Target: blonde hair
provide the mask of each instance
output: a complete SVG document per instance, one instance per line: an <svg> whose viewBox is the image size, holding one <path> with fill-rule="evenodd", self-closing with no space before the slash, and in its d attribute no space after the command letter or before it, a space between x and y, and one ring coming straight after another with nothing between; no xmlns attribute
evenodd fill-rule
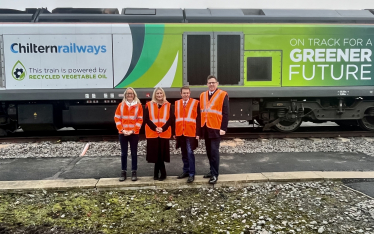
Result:
<svg viewBox="0 0 374 234"><path fill-rule="evenodd" d="M167 102L166 97L165 91L160 87L158 87L154 89L152 97L152 101L156 103L158 103L157 99L156 98L156 93L158 90L162 90L161 91L163 94L163 100L162 104L163 103Z"/></svg>
<svg viewBox="0 0 374 234"><path fill-rule="evenodd" d="M132 87L128 87L124 92L123 96L124 95L122 102L125 102L126 100L126 94L128 90L132 90L134 94L134 100L139 104L141 104L140 100L139 100L136 92Z"/></svg>

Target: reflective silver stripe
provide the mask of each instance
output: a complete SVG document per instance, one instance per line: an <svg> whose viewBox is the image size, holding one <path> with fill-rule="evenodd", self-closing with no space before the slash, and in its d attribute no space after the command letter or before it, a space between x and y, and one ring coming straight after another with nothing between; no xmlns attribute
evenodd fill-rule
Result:
<svg viewBox="0 0 374 234"><path fill-rule="evenodd" d="M129 119L134 120L135 120L135 116L128 116Z"/></svg>
<svg viewBox="0 0 374 234"><path fill-rule="evenodd" d="M166 116L168 109L167 107L169 107L168 104L168 103L164 104L163 103L164 110L164 114L162 119L156 119L154 115L154 106L152 103L151 106L151 118L150 116L151 121L157 125L157 123L165 123L167 122L166 117ZM158 111L159 113L159 108ZM158 104L154 104L156 105Z"/></svg>
<svg viewBox="0 0 374 234"><path fill-rule="evenodd" d="M215 102L220 94L223 92L221 91L219 91L214 97L212 101L211 101L209 106L208 109L205 105L205 98L204 101L204 109L201 110L201 112L214 113L222 115L222 112L214 110L211 110L212 106L216 103Z"/></svg>
<svg viewBox="0 0 374 234"><path fill-rule="evenodd" d="M121 116L122 119L123 117L123 113L124 105L124 101L123 103L122 101L120 110Z"/></svg>
<svg viewBox="0 0 374 234"><path fill-rule="evenodd" d="M122 116L122 119L128 119L130 117L126 116Z"/></svg>
<svg viewBox="0 0 374 234"><path fill-rule="evenodd" d="M216 94L218 95L215 95L213 99L210 103L209 107L206 109L211 109L211 108L219 96L222 92L223 91L218 91L220 92Z"/></svg>
<svg viewBox="0 0 374 234"><path fill-rule="evenodd" d="M183 118L181 118L180 113L181 106L180 108L182 100L180 100L176 102L177 106L176 107L177 116L176 117L176 122L184 121L183 120Z"/></svg>
<svg viewBox="0 0 374 234"><path fill-rule="evenodd" d="M116 118L121 118L121 115L115 115Z"/></svg>
<svg viewBox="0 0 374 234"><path fill-rule="evenodd" d="M205 112L210 113L214 113L222 115L222 112L214 110L208 110Z"/></svg>
<svg viewBox="0 0 374 234"><path fill-rule="evenodd" d="M166 117L168 104L167 103L163 105L164 107L164 109L163 118L158 120L160 121L158 122L166 123L167 122Z"/></svg>
<svg viewBox="0 0 374 234"><path fill-rule="evenodd" d="M139 123L134 124L139 127L141 127L141 124Z"/></svg>
<svg viewBox="0 0 374 234"><path fill-rule="evenodd" d="M143 119L143 116L138 116L137 119Z"/></svg>
<svg viewBox="0 0 374 234"><path fill-rule="evenodd" d="M188 114L187 114L186 118L182 118L179 116L178 117L176 120L176 122L183 121L196 123L196 119L192 119L191 117L193 108L194 108L194 104L196 103L196 100L193 99L191 104L189 108ZM178 110L178 116L179 114L179 112Z"/></svg>
<svg viewBox="0 0 374 234"><path fill-rule="evenodd" d="M187 117L186 119L185 117L185 121L187 121L194 122L192 118L191 120L191 116L194 105L196 101L197 100L193 100L190 106L189 111Z"/></svg>
<svg viewBox="0 0 374 234"><path fill-rule="evenodd" d="M201 112L205 112L204 111L206 108L206 101L208 93L208 91L204 93L203 96L203 110L202 108Z"/></svg>
<svg viewBox="0 0 374 234"><path fill-rule="evenodd" d="M121 125L121 122L116 122L116 125Z"/></svg>
<svg viewBox="0 0 374 234"><path fill-rule="evenodd" d="M137 118L139 106L137 103L135 110L133 119L135 120Z"/></svg>
<svg viewBox="0 0 374 234"><path fill-rule="evenodd" d="M150 118L153 123L156 123L156 119L154 115L154 104L156 103L150 102L150 111L151 113Z"/></svg>
<svg viewBox="0 0 374 234"><path fill-rule="evenodd" d="M124 124L123 126L124 128L129 127L130 128L134 128L135 125L133 124Z"/></svg>

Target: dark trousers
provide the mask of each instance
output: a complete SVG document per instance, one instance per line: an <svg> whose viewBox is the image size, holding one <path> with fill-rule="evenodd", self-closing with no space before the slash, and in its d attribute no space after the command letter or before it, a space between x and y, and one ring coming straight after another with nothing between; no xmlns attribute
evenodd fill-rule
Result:
<svg viewBox="0 0 374 234"><path fill-rule="evenodd" d="M155 163L154 172L154 177L159 177L159 172L161 173L161 177L166 177L166 170L164 161L163 156L161 151L161 147L158 147L157 162ZM162 140L159 138L158 137L159 143L159 145L161 145L160 141Z"/></svg>
<svg viewBox="0 0 374 234"><path fill-rule="evenodd" d="M127 159L128 147L128 143L130 143L131 156L132 166L131 170L134 171L138 170L137 169L137 148L139 139L139 135L137 134L132 134L128 136L126 136L123 134L119 134L119 138L121 149L121 162L122 170L127 171Z"/></svg>
<svg viewBox="0 0 374 234"><path fill-rule="evenodd" d="M186 137L182 135L181 137L180 135L180 140L182 156L183 166L183 172L185 173L189 173L190 176L194 176L195 174L195 158L194 153L192 149L192 141L196 138L192 137Z"/></svg>
<svg viewBox="0 0 374 234"><path fill-rule="evenodd" d="M205 140L206 150L210 165L210 169L212 176L214 176L218 177L219 173L219 163L220 159L219 152L220 141L220 137L216 138L208 138L206 135Z"/></svg>

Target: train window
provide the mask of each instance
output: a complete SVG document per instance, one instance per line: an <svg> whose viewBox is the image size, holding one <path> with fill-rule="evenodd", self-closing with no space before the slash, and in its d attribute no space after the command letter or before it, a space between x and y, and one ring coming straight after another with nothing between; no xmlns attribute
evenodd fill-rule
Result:
<svg viewBox="0 0 374 234"><path fill-rule="evenodd" d="M211 43L212 37L210 33L202 34L195 34L185 33L183 39L184 51L184 57L183 55L184 63L184 84L193 85L206 85L206 79L212 71L211 55L212 55L211 47L212 41Z"/></svg>
<svg viewBox="0 0 374 234"><path fill-rule="evenodd" d="M247 60L247 81L271 81L272 79L272 57L248 57Z"/></svg>
<svg viewBox="0 0 374 234"><path fill-rule="evenodd" d="M216 58L215 61L215 73L221 85L243 85L243 58L243 38L241 34L231 35L231 33L216 33L215 37L214 37L216 41L214 50Z"/></svg>

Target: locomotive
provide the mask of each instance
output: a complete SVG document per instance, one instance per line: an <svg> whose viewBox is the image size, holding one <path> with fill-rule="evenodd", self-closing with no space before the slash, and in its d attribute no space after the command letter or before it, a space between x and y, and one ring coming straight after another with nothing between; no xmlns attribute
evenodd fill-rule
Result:
<svg viewBox="0 0 374 234"><path fill-rule="evenodd" d="M154 87L163 87L170 103L180 98L180 87L190 85L192 98L198 98L201 92L206 91L206 77L211 74L217 77L220 88L228 92L230 100L230 120L244 120L250 123L257 122L266 130L272 129L284 132L295 131L305 120L317 123L333 121L341 125L358 125L367 130L374 131L374 69L373 65L374 21L374 10L296 10L274 9L203 9L125 8L120 12L116 9L92 8L57 8L51 11L41 8L32 8L23 10L0 9L0 136L20 128L26 131L40 131L71 127L76 129L115 128L113 118L116 106L121 102L125 87L134 87L143 103L150 100Z"/></svg>

